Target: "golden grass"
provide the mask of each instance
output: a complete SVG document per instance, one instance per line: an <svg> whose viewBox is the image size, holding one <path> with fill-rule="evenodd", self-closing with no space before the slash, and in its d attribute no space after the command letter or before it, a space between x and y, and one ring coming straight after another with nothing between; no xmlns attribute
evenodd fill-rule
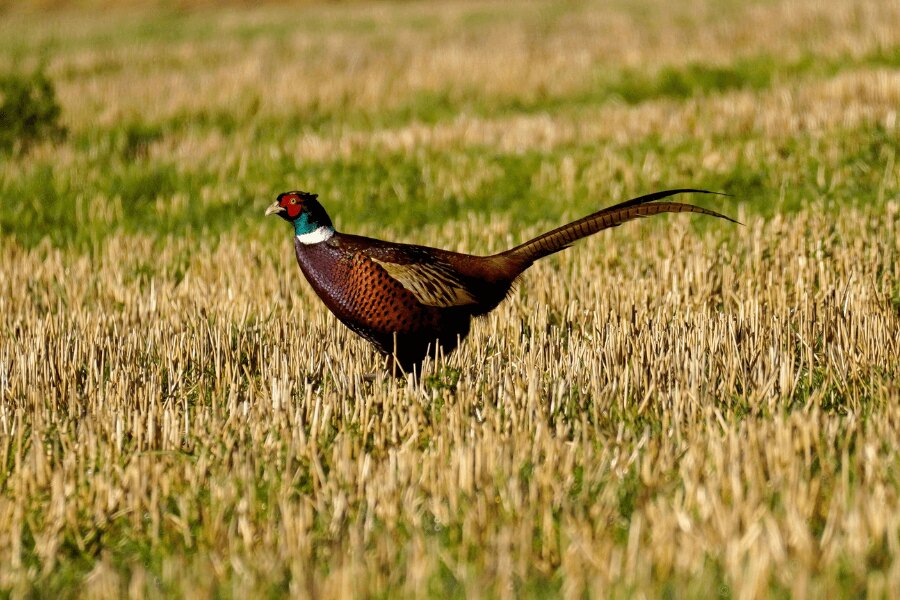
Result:
<svg viewBox="0 0 900 600"><path fill-rule="evenodd" d="M157 215L181 215L191 203L237 210L238 187L258 194L260 223L266 199L294 182L253 180L252 166L291 159L299 167L382 154L423 158L416 179L428 201L487 198L504 173L496 154L548 153L531 176L531 188L561 206L595 194L599 202L640 191L645 182L755 169L775 182L763 207L728 199L717 206L747 226L672 217L627 224L532 267L508 302L482 321L455 354L427 364L419 382L384 379L380 358L332 317L299 276L285 227L246 225L217 238L117 228L132 207L120 195L72 189L66 221L75 229L98 223L114 231L78 246L0 237L0 594L45 595L70 587L85 597L338 596L661 596L758 598L781 592L794 597L893 596L900 587L900 183L894 143L858 152L865 132L897 133L900 80L891 66L866 64L717 93L553 109L553 99L572 99L605 68L647 71L699 62L726 65L747 56L853 60L900 46L900 5L891 1L830 4L803 0L752 4L623 2L567 6L464 2L189 10L147 33L142 27L162 17L134 7L97 14L12 11L0 22L0 38L20 50L0 57L0 69L47 60L74 141L133 121L163 127L138 158L115 158L114 168L168 165L179 174L211 170L221 181L147 199ZM407 234L404 224L385 223L374 210L358 233L479 253L500 251L559 223L539 214L524 227L508 214L471 214ZM419 93L448 91L491 105L546 98L548 109L494 111L465 108L448 118L342 122L274 134L265 128L310 113L382 116L416 101ZM25 158L0 162L0 184L47 163L89 182L111 177L96 146L46 143ZM783 215L785 189L812 177L820 193ZM336 194L324 200L338 226L352 219ZM847 207L834 207L829 190L860 190ZM402 182L381 181L398 203L412 202ZM234 127L196 124L209 114L233 117ZM595 160L572 157L585 147L599 149ZM871 172L877 184L862 190L855 182Z"/></svg>
<svg viewBox="0 0 900 600"><path fill-rule="evenodd" d="M64 544L92 552L109 529L122 527L151 547L170 546L161 559L166 586L201 598L227 581L252 595L289 573L292 593L362 595L389 588L420 596L442 569L449 569L467 595L511 593L511 584L538 575L560 578L564 593L652 590L659 580L706 581L708 560L718 560L735 597L757 597L776 585L798 596L842 591L828 574L846 568L873 590L898 589L900 508L896 479L900 394L900 315L889 299L900 281L899 204L892 200L884 213L849 208L838 222L808 213L699 235L683 219L627 225L531 269L514 298L477 325L462 349L442 363L462 373L453 389L362 378L381 367L368 346L349 335L296 278L285 240L225 240L214 248L178 238L156 253L149 242L117 235L92 259L46 247L27 250L3 244L0 367L2 386L0 464L9 465L0 502L0 586L25 586L34 567L48 574ZM159 592L139 562L113 568L107 547L84 585ZM435 239L469 238L474 222L436 228ZM521 236L500 220L481 233L496 240ZM23 562L22 531L33 534L36 563ZM131 276L152 260L159 276ZM866 576L874 551L883 569ZM168 274L178 264L185 274L180 283ZM622 514L630 493L634 512Z"/></svg>
<svg viewBox="0 0 900 600"><path fill-rule="evenodd" d="M62 76L60 91L74 127L88 127L140 116L153 120L215 109L233 110L255 103L260 114L288 115L320 106L377 111L396 107L418 92L477 90L480 97L495 102L510 98L563 97L591 83L600 70L631 67L652 73L662 65L680 65L698 61L725 64L742 57L766 54L788 61L810 53L820 60L842 56L859 57L879 48L890 48L900 42L900 9L896 2L880 0L833 3L803 0L760 4L713 2L700 6L658 2L586 5L567 11L538 2L520 2L512 19L505 3L448 2L435 7L425 3L359 5L345 9L268 7L249 14L235 10L191 15L184 28L196 40L155 39L142 31L146 12L66 13L45 20L11 15L0 31L9 35L27 24L30 30L28 45L37 48L62 36L70 47L53 61L51 74ZM238 33L268 29L273 33L246 41ZM4 68L17 59L12 54L0 62ZM93 38L104 40L103 45L90 45ZM552 28L544 24L554 15Z"/></svg>

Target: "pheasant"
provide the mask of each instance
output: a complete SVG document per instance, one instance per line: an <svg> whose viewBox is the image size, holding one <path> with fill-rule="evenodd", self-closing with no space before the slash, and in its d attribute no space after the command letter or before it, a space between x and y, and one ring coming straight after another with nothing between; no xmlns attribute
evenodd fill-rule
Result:
<svg viewBox="0 0 900 600"><path fill-rule="evenodd" d="M604 209L548 232L504 252L488 256L469 255L425 246L396 243L337 232L316 194L299 191L283 192L266 211L266 215L277 215L294 225L296 258L302 271L316 293L341 322L371 343L386 357L388 370L395 375L416 370L428 354L438 347L447 355L469 334L471 318L489 313L506 297L517 278L537 260L567 248L577 240L633 219L664 213L692 212L738 222L717 212L689 204L661 200L680 193L716 193L694 189L673 189L644 195Z"/></svg>

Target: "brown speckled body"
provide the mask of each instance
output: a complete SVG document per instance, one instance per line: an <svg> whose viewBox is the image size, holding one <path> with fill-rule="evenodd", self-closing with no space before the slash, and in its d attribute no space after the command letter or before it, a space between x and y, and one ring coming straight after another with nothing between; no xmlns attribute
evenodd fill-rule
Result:
<svg viewBox="0 0 900 600"><path fill-rule="evenodd" d="M415 245L390 243L375 239L337 233L328 240L319 244L305 245L295 238L295 252L300 268L316 292L328 307L346 326L372 343L384 354L396 356L399 365L408 372L420 363L429 352L433 353L436 341L445 353L450 353L469 332L471 317L489 312L505 297L515 277L510 274L510 261L501 256L491 257L478 257ZM459 306L431 306L421 303L415 295L389 274L377 261L399 264L443 262L454 269L465 282L480 293L478 303Z"/></svg>

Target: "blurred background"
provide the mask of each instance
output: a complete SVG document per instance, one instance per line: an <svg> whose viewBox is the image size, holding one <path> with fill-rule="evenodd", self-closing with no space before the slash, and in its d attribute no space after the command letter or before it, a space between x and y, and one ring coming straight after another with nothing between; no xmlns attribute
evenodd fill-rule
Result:
<svg viewBox="0 0 900 600"><path fill-rule="evenodd" d="M814 199L839 204L896 194L896 177L888 169L896 156L900 7L892 1L840 2L623 2L269 3L46 1L5 2L0 18L0 72L3 95L0 229L28 245L48 236L56 243L87 244L119 229L199 235L237 228L259 230L261 209L280 190L298 188L319 193L341 226L376 226L405 234L430 222L486 212L548 223L660 187L696 186L730 192L752 211L793 210Z"/></svg>

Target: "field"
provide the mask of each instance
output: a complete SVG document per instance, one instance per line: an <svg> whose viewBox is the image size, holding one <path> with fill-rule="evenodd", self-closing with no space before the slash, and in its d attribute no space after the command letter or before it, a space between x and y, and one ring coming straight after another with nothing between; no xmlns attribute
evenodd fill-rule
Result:
<svg viewBox="0 0 900 600"><path fill-rule="evenodd" d="M64 133L0 155L0 597L607 597L895 597L900 587L900 8L896 1L634 2L476 2L262 5L30 0L0 5L0 75L41 69L55 87ZM500 309L480 320L457 353L428 362L418 380L385 378L380 357L327 313L295 265L289 226L262 213L278 192L296 188L317 192L340 230L476 253L499 251L605 205L657 189L691 186L723 191L733 196L686 198L740 219L742 226L698 216L653 217L606 231L532 267Z"/></svg>

